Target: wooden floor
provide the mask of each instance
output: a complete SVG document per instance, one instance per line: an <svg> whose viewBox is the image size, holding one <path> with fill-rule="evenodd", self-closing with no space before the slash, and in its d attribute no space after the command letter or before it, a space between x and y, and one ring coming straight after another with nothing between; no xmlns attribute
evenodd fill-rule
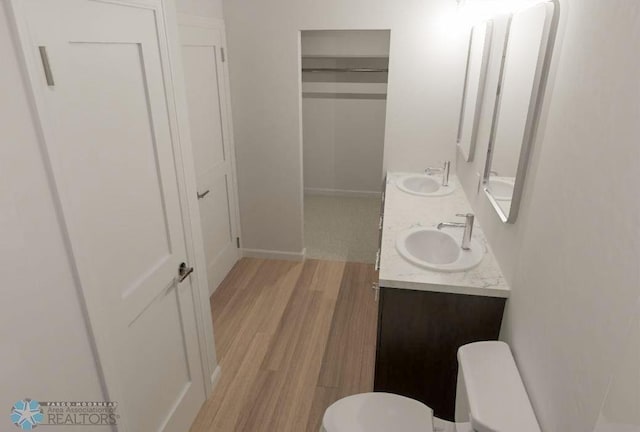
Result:
<svg viewBox="0 0 640 432"><path fill-rule="evenodd" d="M375 277L373 265L367 264L308 260L303 263L245 258L238 262L211 299L217 354L223 373L210 399L205 403L192 427L191 432L227 431L318 432L325 408L336 400L348 395L373 390L377 310L371 286Z"/></svg>

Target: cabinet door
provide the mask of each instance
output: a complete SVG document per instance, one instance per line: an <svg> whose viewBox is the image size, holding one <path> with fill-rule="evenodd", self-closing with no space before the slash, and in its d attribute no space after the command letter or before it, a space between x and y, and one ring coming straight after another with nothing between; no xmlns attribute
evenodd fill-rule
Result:
<svg viewBox="0 0 640 432"><path fill-rule="evenodd" d="M399 394L421 401L433 409L436 416L449 421L454 420L457 373L457 351L460 346L477 341L498 339L505 299L465 295L386 288L381 288L379 307L378 336L374 390Z"/></svg>

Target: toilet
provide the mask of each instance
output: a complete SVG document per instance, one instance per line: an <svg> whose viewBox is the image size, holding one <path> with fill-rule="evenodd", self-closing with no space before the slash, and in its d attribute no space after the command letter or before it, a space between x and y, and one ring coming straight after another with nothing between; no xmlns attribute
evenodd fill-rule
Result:
<svg viewBox="0 0 640 432"><path fill-rule="evenodd" d="M488 341L468 344L458 348L458 372L455 414L455 423L435 418L430 408L418 401L394 394L373 392L348 396L332 404L325 412L320 432L541 432L524 386L509 347L506 343L495 341Z"/></svg>

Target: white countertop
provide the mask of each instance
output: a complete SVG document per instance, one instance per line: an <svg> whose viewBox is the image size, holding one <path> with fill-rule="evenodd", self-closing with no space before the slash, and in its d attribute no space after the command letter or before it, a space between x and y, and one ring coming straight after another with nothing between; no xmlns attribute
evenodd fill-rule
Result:
<svg viewBox="0 0 640 432"><path fill-rule="evenodd" d="M380 287L395 288L505 298L509 297L510 290L477 221L474 226L473 236L488 250L482 261L477 267L467 271L448 273L432 271L415 265L405 260L398 252L395 245L397 235L401 232L416 227L434 227L441 222L464 222L455 214L473 212L455 175L450 177L450 183L456 187L452 194L441 197L427 197L412 195L402 191L395 184L397 178L409 173L388 173L386 185L379 279ZM458 235L462 238L463 231L461 228Z"/></svg>

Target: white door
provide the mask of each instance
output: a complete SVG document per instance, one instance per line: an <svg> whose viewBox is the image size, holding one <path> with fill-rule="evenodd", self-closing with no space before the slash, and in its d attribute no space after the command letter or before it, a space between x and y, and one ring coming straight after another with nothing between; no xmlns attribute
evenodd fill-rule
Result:
<svg viewBox="0 0 640 432"><path fill-rule="evenodd" d="M236 203L237 204L230 116L227 102L228 86L223 52L224 46L223 31L202 19L191 19L184 17L179 19L185 81L197 180L198 193L207 265L209 292L212 294L239 258L239 240Z"/></svg>
<svg viewBox="0 0 640 432"><path fill-rule="evenodd" d="M205 399L204 381L197 336L193 290L188 276L182 282L178 276L179 265L187 259L168 106L166 45L163 41L163 15L160 1L24 0L22 4L31 46L32 79L41 103L46 145L79 280L84 294L111 400L118 401L123 430L134 432L183 432L187 430ZM43 65L39 47L45 47L51 73L48 86Z"/></svg>

